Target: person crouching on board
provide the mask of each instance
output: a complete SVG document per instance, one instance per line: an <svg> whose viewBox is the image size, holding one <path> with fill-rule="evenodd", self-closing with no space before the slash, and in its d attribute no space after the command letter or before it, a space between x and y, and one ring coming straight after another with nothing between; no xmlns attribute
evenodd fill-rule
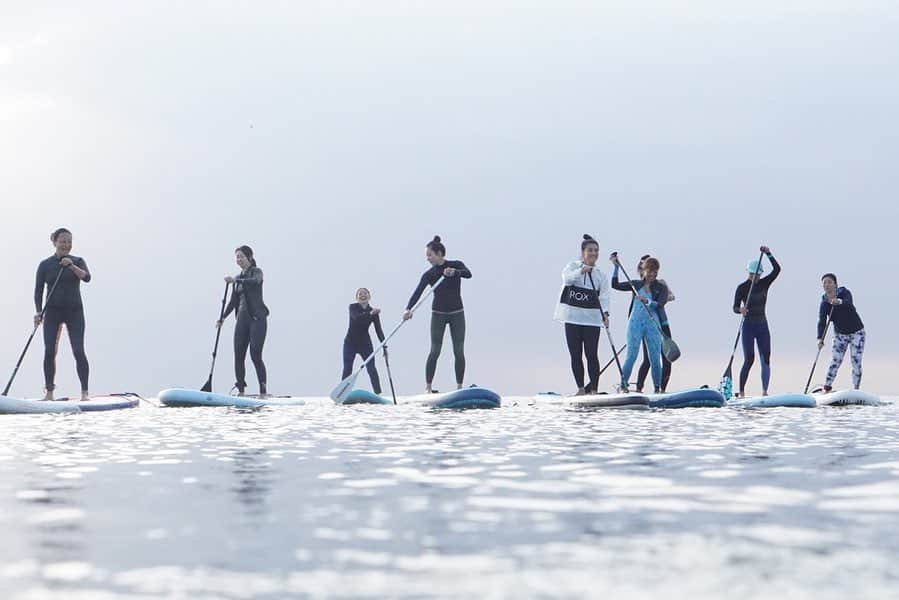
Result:
<svg viewBox="0 0 899 600"><path fill-rule="evenodd" d="M236 381L235 386L240 396L245 395L246 377L245 361L248 347L256 372L259 385L260 397L267 397L267 372L262 356L263 348L267 332L267 318L270 312L263 300L263 272L257 265L252 249L244 244L235 250L235 260L241 271L236 277L226 276L224 281L233 285L231 298L222 320L217 321L216 326L221 327L225 318L229 316L232 311L236 311L236 324L234 332L234 352Z"/></svg>
<svg viewBox="0 0 899 600"><path fill-rule="evenodd" d="M577 388L576 396L597 393L600 370L598 351L601 328L609 326L610 289L607 276L595 265L599 255L599 243L590 235L584 233L581 245L581 259L567 264L562 271L562 292L554 313L554 320L564 323L565 337L570 357L571 368ZM589 379L585 386L583 356L586 356Z"/></svg>
<svg viewBox="0 0 899 600"><path fill-rule="evenodd" d="M642 345L643 349L643 358L640 366L638 370L636 391L640 394L643 390L646 378L651 368L651 362L645 340ZM672 364L662 353L662 369L661 392L665 394L670 379ZM658 308L658 314L660 318L660 325L665 335L671 338L671 332L666 310L664 306ZM646 260L652 257L648 254L642 256L637 267L637 272L642 275ZM664 279L657 280L669 289L667 303L675 301L675 296L670 287ZM630 305L629 312L633 309L633 304Z"/></svg>
<svg viewBox="0 0 899 600"><path fill-rule="evenodd" d="M412 309L419 299L427 286L434 286L444 276L444 281L434 290L432 304L430 351L426 363L426 393L431 393L437 363L442 347L446 327L449 325L455 361L455 372L457 388L462 389L466 364L464 353L464 347L466 324L463 304L461 296L461 279L472 278L472 273L462 261L445 259L446 249L439 236L435 236L426 246L426 259L433 266L423 274L406 307L403 317L406 321L413 317Z"/></svg>
<svg viewBox="0 0 899 600"><path fill-rule="evenodd" d="M651 367L651 372L655 393L661 393L662 368L661 335L653 320L662 323L664 312L664 305L668 302L669 291L666 285L657 279L660 264L657 259L650 257L644 261L640 279L627 283L619 282L619 265L617 253L613 253L610 258L614 266L612 277L612 287L617 290L632 292L632 304L627 326L627 353L622 369L620 388L622 392L628 392L628 381L632 372L642 342L646 344ZM639 292L634 295L634 288Z"/></svg>
<svg viewBox="0 0 899 600"><path fill-rule="evenodd" d="M379 315L381 310L370 305L371 294L367 288L359 288L355 294L356 302L349 305L349 324L343 345L343 370L342 379L346 379L352 372L356 354L366 360L373 352L373 347L369 333L369 328L373 322L379 341L383 342L385 338ZM371 382L373 392L378 395L382 394L379 377L374 360L370 360L366 366ZM384 350L385 358L387 355L387 348L385 345Z"/></svg>
<svg viewBox="0 0 899 600"><path fill-rule="evenodd" d="M55 250L54 254L40 263L37 270L34 297L36 312L34 319L35 328L42 323L45 348L43 367L45 379L45 395L43 399L49 401L54 399L56 365L55 360L63 324L67 329L81 387L81 401L89 400L89 365L84 346L85 318L79 284L91 282L91 274L83 258L71 255L72 235L68 229L59 228L49 236ZM46 300L43 293L46 287L47 293Z"/></svg>
<svg viewBox="0 0 899 600"><path fill-rule="evenodd" d="M819 350L823 347L828 315L834 326L835 333L832 348L832 360L826 375L824 392L832 392L832 386L847 349L850 350L852 369L852 380L854 389L859 389L862 376L862 357L864 352L866 336L864 326L855 306L850 290L844 287L838 287L836 274L828 273L822 277L823 294L820 302L817 329L817 342Z"/></svg>

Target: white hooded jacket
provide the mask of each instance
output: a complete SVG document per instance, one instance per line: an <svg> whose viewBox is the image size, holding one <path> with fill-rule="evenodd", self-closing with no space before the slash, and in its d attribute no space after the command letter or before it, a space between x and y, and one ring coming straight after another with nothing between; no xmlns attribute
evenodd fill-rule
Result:
<svg viewBox="0 0 899 600"><path fill-rule="evenodd" d="M608 276L595 265L590 273L584 274L580 272L584 265L583 261L572 261L562 271L563 288L554 313L554 319L561 322L587 326L602 327L603 312L608 314L610 307L610 284ZM599 306L596 302L597 295L594 291L594 285L598 294Z"/></svg>

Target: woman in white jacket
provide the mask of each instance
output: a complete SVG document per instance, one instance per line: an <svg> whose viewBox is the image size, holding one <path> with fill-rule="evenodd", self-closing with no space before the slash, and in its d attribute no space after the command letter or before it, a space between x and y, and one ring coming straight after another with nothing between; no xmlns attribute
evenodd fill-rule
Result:
<svg viewBox="0 0 899 600"><path fill-rule="evenodd" d="M610 286L608 276L595 266L599 255L598 241L585 233L581 246L582 260L570 262L562 271L563 290L553 318L565 324L565 335L571 361L571 368L578 388L577 396L597 392L600 368L597 350L602 326L608 327L608 311L610 300ZM587 361L587 369L590 379L585 387L583 358L585 354Z"/></svg>

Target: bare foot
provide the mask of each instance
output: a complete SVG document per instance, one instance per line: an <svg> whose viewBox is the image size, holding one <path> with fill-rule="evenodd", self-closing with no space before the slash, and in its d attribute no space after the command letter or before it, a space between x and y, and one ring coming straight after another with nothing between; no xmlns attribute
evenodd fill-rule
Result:
<svg viewBox="0 0 899 600"><path fill-rule="evenodd" d="M90 400L90 395L88 391L84 389L81 393L81 401L86 401Z"/></svg>
<svg viewBox="0 0 899 600"><path fill-rule="evenodd" d="M762 394L763 396L767 396L769 395L767 390L766 390L765 391L764 390Z"/></svg>
<svg viewBox="0 0 899 600"><path fill-rule="evenodd" d="M459 390L463 389L463 384L459 383L458 385L457 383L457 390Z"/></svg>
<svg viewBox="0 0 899 600"><path fill-rule="evenodd" d="M586 392L584 388L578 388L577 392L573 395L576 396L582 396L586 395Z"/></svg>
<svg viewBox="0 0 899 600"><path fill-rule="evenodd" d="M53 401L54 399L54 394L52 390L46 390L45 393L44 397L41 399L44 401Z"/></svg>

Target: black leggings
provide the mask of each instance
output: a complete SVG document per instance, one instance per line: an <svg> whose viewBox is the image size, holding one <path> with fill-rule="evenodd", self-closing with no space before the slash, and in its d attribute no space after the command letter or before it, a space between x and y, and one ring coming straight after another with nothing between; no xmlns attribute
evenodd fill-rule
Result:
<svg viewBox="0 0 899 600"><path fill-rule="evenodd" d="M461 385L463 381L466 365L464 353L464 346L466 327L464 312L460 312L450 314L433 312L431 320L431 342L430 351L426 363L426 383L430 385L436 372L437 361L441 352L446 326L449 325L455 361L455 374L457 384Z"/></svg>
<svg viewBox="0 0 899 600"><path fill-rule="evenodd" d="M63 323L68 331L72 351L76 361L76 368L82 391L89 391L89 366L84 347L85 323L83 308L56 308L48 307L45 313L43 321L43 332L45 347L43 367L47 392L55 389L54 381L56 369L55 360Z"/></svg>
<svg viewBox="0 0 899 600"><path fill-rule="evenodd" d="M355 342L345 338L343 346L343 366L342 379L346 379L353 371L354 361L357 354L365 360L373 353L373 347L370 339ZM366 368L370 378L373 392L379 395L382 393L379 377L375 363L375 358L367 363Z"/></svg>
<svg viewBox="0 0 899 600"><path fill-rule="evenodd" d="M571 367L578 389L584 388L592 392L597 391L600 368L598 356L598 347L601 329L600 327L580 325L565 323L565 335L571 361ZM582 355L586 355L587 363L587 369L590 380L585 388L584 383L584 368Z"/></svg>
<svg viewBox="0 0 899 600"><path fill-rule="evenodd" d="M262 352L267 332L267 318L255 319L248 315L239 313L234 334L234 348L236 383L235 385L242 394L246 387L245 374L246 376L245 364L247 349L249 348L251 359L255 368L261 394L266 394L267 375L265 365L262 358Z"/></svg>
<svg viewBox="0 0 899 600"><path fill-rule="evenodd" d="M638 391L642 391L647 376L650 370L651 365L646 344L644 339L642 346L643 348L643 360L639 368L638 373L637 387ZM665 357L662 353L662 370L661 391L665 392L667 388L671 373L672 364ZM661 326L662 331L670 338L672 333L668 324Z"/></svg>

